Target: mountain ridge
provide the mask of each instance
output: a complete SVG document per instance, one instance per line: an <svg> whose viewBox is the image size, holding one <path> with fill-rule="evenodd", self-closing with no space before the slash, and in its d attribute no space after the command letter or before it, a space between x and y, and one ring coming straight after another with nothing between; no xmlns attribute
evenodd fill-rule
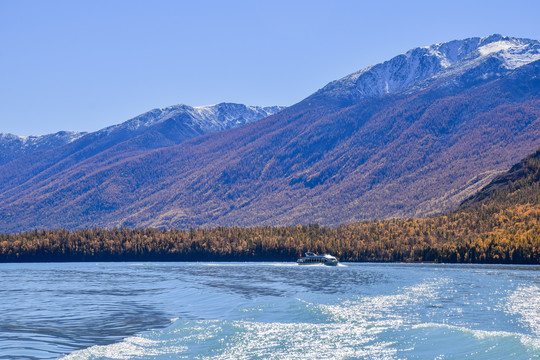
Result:
<svg viewBox="0 0 540 360"><path fill-rule="evenodd" d="M368 97L385 95L389 93L406 89L413 84L422 89L422 82L437 74L444 78L453 72L469 68L479 61L483 61L492 56L503 58L501 62L507 70L511 70L526 64L540 59L540 42L532 39L506 37L498 34L494 34L483 38L477 37L460 40L455 40L412 49L403 54L398 55L387 61L367 67L337 80L331 82L307 98L332 95L337 92L337 98L353 98L353 102ZM513 58L514 62L508 60L508 53L519 49L523 52L517 58ZM501 47L497 50L497 43ZM474 52L481 52L480 56Z"/></svg>
<svg viewBox="0 0 540 360"><path fill-rule="evenodd" d="M450 72L441 77L432 76L388 93L351 101L347 92L340 98L320 90L298 103L276 114L236 128L204 135L176 144L159 148L138 147L138 152L103 151L100 158L87 159L36 179L0 188L0 217L6 220L2 230L64 226L70 228L97 226L135 226L179 227L231 225L283 225L315 222L332 225L376 218L424 216L450 209L515 162L540 145L540 61L515 61L516 69L506 68L503 54L522 49L523 59L535 59L539 41L531 40L531 46L502 47L497 51L476 54L482 61L465 60L462 71ZM484 41L484 46L507 40L495 37Z"/></svg>
<svg viewBox="0 0 540 360"><path fill-rule="evenodd" d="M80 138L86 134L85 132L79 132L61 131L56 133L38 136L21 136L8 133L0 133L0 165L4 164L18 158L32 153L36 151L41 151L50 150L64 145L74 141Z"/></svg>
<svg viewBox="0 0 540 360"><path fill-rule="evenodd" d="M118 151L112 158L125 158L145 151L178 144L186 140L214 131L218 131L245 124L283 109L281 106L264 107L230 103L221 103L214 105L199 107L193 107L182 104L160 109L153 109L134 118L117 125L110 126L92 133L85 133L75 140L50 149L44 149L49 151L33 151L23 157L13 159L14 163L10 165L10 171L0 172L0 193L20 185L33 178L53 176L55 171L62 171L117 147ZM202 116L198 109L203 110Z"/></svg>

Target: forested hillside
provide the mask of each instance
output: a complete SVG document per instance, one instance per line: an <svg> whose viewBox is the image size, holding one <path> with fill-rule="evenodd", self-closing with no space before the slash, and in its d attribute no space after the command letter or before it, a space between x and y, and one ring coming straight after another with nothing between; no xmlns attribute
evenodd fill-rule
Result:
<svg viewBox="0 0 540 360"><path fill-rule="evenodd" d="M334 226L368 220L432 216L453 209L515 163L540 146L540 41L494 35L486 38L473 38L417 48L333 82L302 101L268 117L231 129L186 139L184 131L195 131L177 116L146 128L142 135L109 147L112 135L104 133L97 143L87 144L88 135L70 144L68 152L47 159L40 155L11 162L0 167L0 232L16 232L34 229L140 227L173 228L232 226L281 226L315 223ZM118 136L128 134L141 123L155 124L153 113L123 125Z"/></svg>
<svg viewBox="0 0 540 360"><path fill-rule="evenodd" d="M459 210L477 211L482 207L497 207L501 208L521 205L540 204L540 149L535 152L512 167L509 171L494 179L491 183L476 194L463 202Z"/></svg>
<svg viewBox="0 0 540 360"><path fill-rule="evenodd" d="M112 230L90 229L71 232L66 230L28 232L12 235L0 235L0 261L127 261L131 260L180 261L232 260L241 261L272 260L293 261L304 251L328 252L338 256L341 261L365 261L503 263L540 264L540 203L539 199L540 173L540 150L516 165L508 172L494 180L478 194L464 202L457 211L434 217L422 219L399 219L380 221L363 222L331 228L316 225L280 227L220 227L209 229L171 230L121 228Z"/></svg>

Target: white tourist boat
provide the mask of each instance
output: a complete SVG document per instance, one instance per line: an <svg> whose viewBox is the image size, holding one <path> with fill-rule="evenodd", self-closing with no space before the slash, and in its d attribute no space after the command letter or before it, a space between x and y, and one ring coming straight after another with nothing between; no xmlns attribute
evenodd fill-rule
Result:
<svg viewBox="0 0 540 360"><path fill-rule="evenodd" d="M310 265L321 264L329 266L338 266L338 261L336 257L326 254L322 255L318 255L312 252L306 252L304 257L299 258L297 261L297 265Z"/></svg>

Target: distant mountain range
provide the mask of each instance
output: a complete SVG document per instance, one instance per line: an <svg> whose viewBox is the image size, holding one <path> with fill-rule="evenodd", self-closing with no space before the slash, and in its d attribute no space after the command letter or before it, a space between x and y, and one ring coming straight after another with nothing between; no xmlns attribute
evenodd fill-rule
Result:
<svg viewBox="0 0 540 360"><path fill-rule="evenodd" d="M83 144L90 144L99 148L98 152L128 140L146 148L157 148L177 144L185 140L211 132L224 130L249 123L276 113L285 107L279 106L263 107L229 103L222 103L214 105L194 107L182 104L159 109L154 109L118 125L111 126L93 133L84 133L62 131L57 133L39 136L20 136L12 134L0 133L0 165L4 164L15 159L38 151L42 152L63 146L85 137L82 141ZM77 144L71 148L80 150L81 145Z"/></svg>
<svg viewBox="0 0 540 360"><path fill-rule="evenodd" d="M0 165L7 163L15 159L32 153L38 151L43 151L52 149L69 143L76 140L86 134L84 133L62 131L54 134L39 136L19 136L11 134L0 133Z"/></svg>
<svg viewBox="0 0 540 360"><path fill-rule="evenodd" d="M79 166L85 166L102 160L110 163L155 149L175 145L192 138L212 132L243 125L273 114L284 108L279 106L263 107L229 103L222 103L216 105L193 107L185 105L178 105L160 109L155 109L120 124L108 127L94 133L72 133L62 132L45 136L22 137L4 133L0 137L0 148L9 149L0 159L11 160L17 160L5 166L5 171L0 176L0 189L20 186L28 181L34 182L51 180L64 171Z"/></svg>
<svg viewBox="0 0 540 360"><path fill-rule="evenodd" d="M54 147L33 150L6 160L0 167L0 231L17 231L37 228L137 226L177 227L231 225L275 225L317 223L332 225L376 218L424 216L452 209L540 145L540 41L492 35L488 37L454 41L418 48L330 83L301 102L288 108L254 108L230 104L199 108L181 106L152 111L120 125L68 140Z"/></svg>

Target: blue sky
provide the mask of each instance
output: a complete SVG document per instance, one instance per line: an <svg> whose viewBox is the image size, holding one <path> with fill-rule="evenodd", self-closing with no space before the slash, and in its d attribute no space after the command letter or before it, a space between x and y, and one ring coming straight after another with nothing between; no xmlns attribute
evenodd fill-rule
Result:
<svg viewBox="0 0 540 360"><path fill-rule="evenodd" d="M22 135L39 135L63 130L92 131L121 122L153 108L177 104L204 105L222 102L234 102L255 105L292 105L331 81L372 64L384 61L411 48L456 39L500 33L504 35L540 39L540 1L401 1L293 1L207 1L129 0L55 1L0 0L0 131Z"/></svg>

